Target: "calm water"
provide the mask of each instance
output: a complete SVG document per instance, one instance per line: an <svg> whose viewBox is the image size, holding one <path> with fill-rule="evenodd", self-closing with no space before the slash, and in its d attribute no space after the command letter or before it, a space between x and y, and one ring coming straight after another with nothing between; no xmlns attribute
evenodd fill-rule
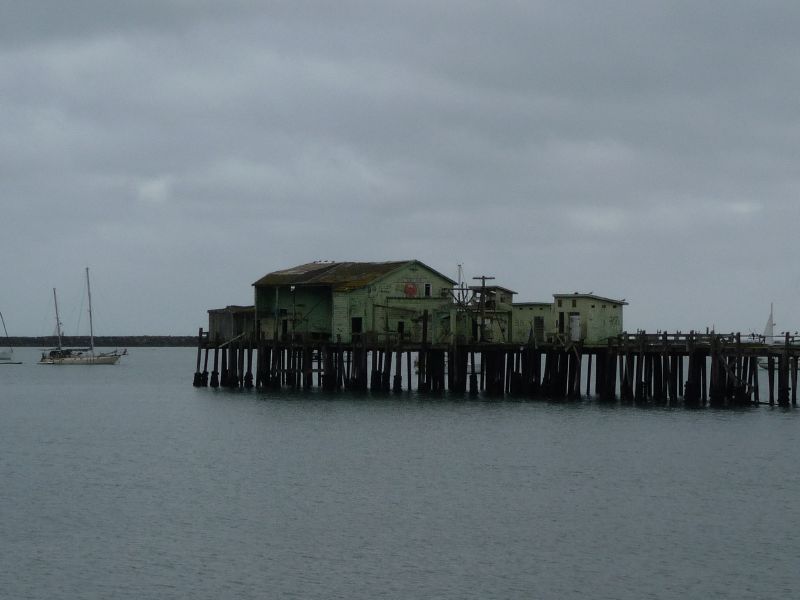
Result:
<svg viewBox="0 0 800 600"><path fill-rule="evenodd" d="M800 589L800 480L797 459L800 442L800 411L762 408L733 411L636 408L595 404L466 400L447 398L234 392L192 388L193 349L135 349L117 367L39 367L35 348L16 350L24 365L0 367L0 596L16 598L300 598L476 598L631 599L654 598L790 598Z"/></svg>

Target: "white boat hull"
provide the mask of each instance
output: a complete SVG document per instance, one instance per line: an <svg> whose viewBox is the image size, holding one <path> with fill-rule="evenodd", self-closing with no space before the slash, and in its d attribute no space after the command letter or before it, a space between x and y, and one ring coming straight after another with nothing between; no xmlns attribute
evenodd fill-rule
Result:
<svg viewBox="0 0 800 600"><path fill-rule="evenodd" d="M124 353L119 353L115 352L102 354L78 353L62 354L56 351L48 354L43 354L39 364L56 365L111 365L116 364Z"/></svg>

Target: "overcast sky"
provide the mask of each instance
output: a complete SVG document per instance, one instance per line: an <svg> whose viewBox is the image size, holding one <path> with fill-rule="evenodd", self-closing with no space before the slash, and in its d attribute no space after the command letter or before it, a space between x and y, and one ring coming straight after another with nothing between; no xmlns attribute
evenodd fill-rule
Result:
<svg viewBox="0 0 800 600"><path fill-rule="evenodd" d="M12 335L51 335L54 330L52 287L57 289L66 334L86 329L83 268L91 269L96 334L192 334L207 323L207 308L252 303L252 283L268 272L315 260L362 261L418 259L455 279L459 263L467 276L492 275L521 301L551 301L553 293L580 291L627 299L625 329L762 331L772 301L778 330L800 329L800 2L780 1L400 1L96 0L0 0L0 196L2 204L0 307Z"/></svg>

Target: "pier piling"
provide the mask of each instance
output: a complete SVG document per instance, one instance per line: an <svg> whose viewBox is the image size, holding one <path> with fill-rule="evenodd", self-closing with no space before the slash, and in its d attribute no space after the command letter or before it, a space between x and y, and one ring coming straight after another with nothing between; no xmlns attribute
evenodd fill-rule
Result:
<svg viewBox="0 0 800 600"><path fill-rule="evenodd" d="M400 337L376 343L362 336L350 343L309 340L298 335L268 340L261 335L211 340L208 332L199 329L193 386L200 387L245 389L287 386L294 389L310 389L316 385L327 391L343 389L402 393L404 354L406 390L422 393L485 393L488 397L550 398L576 401L593 395L598 401L677 406L682 402L685 407L730 407L761 403L759 380L767 378L769 405L785 407L796 406L800 338L786 334L783 344L777 347L759 342L746 343L739 334L694 333L624 334L607 340L602 346L590 346L558 338L542 342L529 341L526 345L485 342L440 344L428 340L427 314L422 316L422 343L412 343Z"/></svg>

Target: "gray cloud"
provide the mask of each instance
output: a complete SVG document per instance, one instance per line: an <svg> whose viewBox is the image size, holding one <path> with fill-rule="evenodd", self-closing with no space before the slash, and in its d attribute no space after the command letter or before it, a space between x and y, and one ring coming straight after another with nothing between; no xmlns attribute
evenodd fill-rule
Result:
<svg viewBox="0 0 800 600"><path fill-rule="evenodd" d="M628 298L627 327L758 329L770 300L785 314L785 327L798 328L790 313L800 289L796 255L799 176L797 167L800 9L795 3L597 2L187 2L32 2L3 2L0 23L0 176L7 250L0 307L18 334L46 334L50 287L80 288L82 267L89 264L106 303L102 330L109 333L186 333L203 324L207 307L250 301L250 284L268 271L313 259L366 260L418 258L452 275L461 262L469 275L491 273L525 300L547 300L553 292L581 290Z"/></svg>

